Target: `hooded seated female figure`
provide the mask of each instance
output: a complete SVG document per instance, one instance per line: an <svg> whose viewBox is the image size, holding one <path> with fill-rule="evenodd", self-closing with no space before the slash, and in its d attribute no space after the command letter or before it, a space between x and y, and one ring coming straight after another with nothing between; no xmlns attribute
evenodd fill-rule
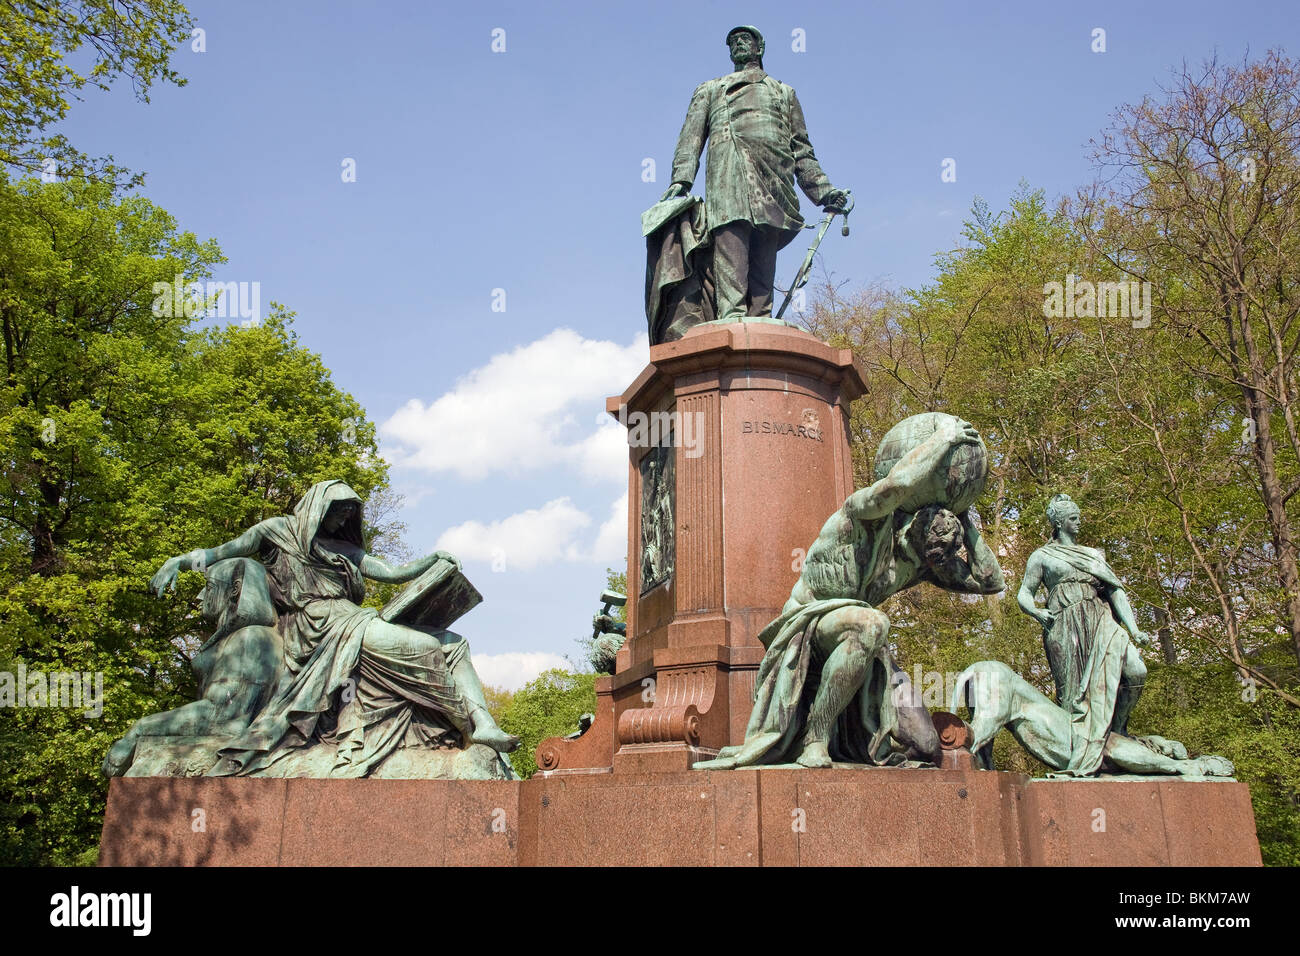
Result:
<svg viewBox="0 0 1300 956"><path fill-rule="evenodd" d="M396 584L416 578L440 559L459 564L454 557L441 551L397 568L363 549L360 497L342 481L330 480L313 485L289 516L269 518L220 547L169 559L151 580L151 588L159 595L174 583L179 569L199 569L234 556L258 556L266 568L284 642L285 669L275 693L246 731L221 752L222 760L209 775L298 775L364 777L402 745L485 745L502 754L517 748L519 740L499 729L489 712L464 639L449 631L428 632L381 620L376 610L359 606L365 595L363 577ZM300 749L322 740L336 745L325 766L316 762L320 749Z"/></svg>

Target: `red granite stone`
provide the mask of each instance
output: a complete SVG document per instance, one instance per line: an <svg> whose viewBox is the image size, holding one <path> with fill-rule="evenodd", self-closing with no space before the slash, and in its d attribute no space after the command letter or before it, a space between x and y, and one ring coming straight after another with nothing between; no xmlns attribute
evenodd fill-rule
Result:
<svg viewBox="0 0 1300 956"><path fill-rule="evenodd" d="M794 826L795 821L792 810L799 807L798 787L801 776L810 771L774 768L758 770L760 836L762 866L799 866L799 836Z"/></svg>
<svg viewBox="0 0 1300 956"><path fill-rule="evenodd" d="M918 806L918 860L921 865L950 867L976 865L977 845L997 830L991 828L983 829L978 825L988 819L980 812L989 795L988 788L976 786L976 782L961 774L951 774L958 779L927 784L928 792L926 798L918 801L913 793L907 796Z"/></svg>
<svg viewBox="0 0 1300 956"><path fill-rule="evenodd" d="M528 783L528 800L538 800L537 866L657 865L710 866L716 862L716 815L715 790L704 773L677 774L633 775L558 775ZM735 814L733 799L726 812L730 818Z"/></svg>
<svg viewBox="0 0 1300 956"><path fill-rule="evenodd" d="M519 811L520 789L517 782L497 781L449 781L444 827L444 866L517 866L521 839Z"/></svg>
<svg viewBox="0 0 1300 956"><path fill-rule="evenodd" d="M444 827L450 781L353 780L290 779L284 815L282 862L286 865L313 866L368 865L400 866L443 865L445 860Z"/></svg>
<svg viewBox="0 0 1300 956"><path fill-rule="evenodd" d="M742 742L753 696L754 678L763 650L755 635L778 614L799 574L799 556L810 546L825 520L853 490L847 419L849 403L865 391L862 368L849 350L832 348L802 330L772 324L738 323L696 328L681 339L651 348L649 365L622 395L607 399L607 410L617 416L670 413L690 417L696 448L675 447L674 575L666 582L641 592L641 459L651 448L629 448L629 516L628 637L610 684L615 721L584 745L547 740L538 749L553 770L612 766L618 774L686 770L703 752ZM774 488L781 489L779 508L772 505ZM647 681L653 681L654 698L647 701Z"/></svg>
<svg viewBox="0 0 1300 956"><path fill-rule="evenodd" d="M1168 781L1159 783L1170 865L1178 866L1261 866L1262 862L1248 785L1241 783L1190 783L1182 781Z"/></svg>
<svg viewBox="0 0 1300 956"><path fill-rule="evenodd" d="M931 713L931 721L939 735L941 747L945 752L968 748L973 739L971 728L959 717L949 712L943 711L935 711Z"/></svg>
<svg viewBox="0 0 1300 956"><path fill-rule="evenodd" d="M800 777L795 788L798 807L806 812L806 832L798 834L799 866L865 866L918 865L920 861L919 819L923 809L918 802L909 798L915 789L893 772L820 770ZM932 797L927 786L927 799Z"/></svg>
<svg viewBox="0 0 1300 956"><path fill-rule="evenodd" d="M762 866L1259 865L1260 858L1247 787L1238 783L1110 780L1029 781L1022 775L976 771L839 767L821 770L775 768L720 772L538 775L528 781L496 781L119 778L112 782L101 847L102 865L359 865ZM202 810L203 830L191 829L195 809Z"/></svg>
<svg viewBox="0 0 1300 956"><path fill-rule="evenodd" d="M288 781L274 779L184 778L118 778L111 779L101 843L100 864L107 866L211 866L234 865L271 866L280 864L280 834Z"/></svg>
<svg viewBox="0 0 1300 956"><path fill-rule="evenodd" d="M728 772L706 772L715 795L715 851L714 864L722 866L759 866L762 862L760 842L759 805L760 772L755 770L741 770Z"/></svg>
<svg viewBox="0 0 1300 956"><path fill-rule="evenodd" d="M1223 865L1260 865L1260 856L1247 787L1241 783L1210 781L1094 779L1090 780L1033 780L1026 789L1022 822L1028 864L1039 865L1108 866Z"/></svg>
<svg viewBox="0 0 1300 956"><path fill-rule="evenodd" d="M550 772L587 772L591 770L603 770L612 768L612 757L615 749L616 721L611 677L603 675L594 682L597 699L592 725L579 738L553 737L542 740L535 751L535 763L539 769Z"/></svg>
<svg viewBox="0 0 1300 956"><path fill-rule="evenodd" d="M980 803L981 819L976 821L977 832L980 837L976 842L976 866L1027 865L1022 823L1025 787L1028 781L1023 775L1008 773L985 774L972 772L969 778L975 788L988 787L988 797Z"/></svg>

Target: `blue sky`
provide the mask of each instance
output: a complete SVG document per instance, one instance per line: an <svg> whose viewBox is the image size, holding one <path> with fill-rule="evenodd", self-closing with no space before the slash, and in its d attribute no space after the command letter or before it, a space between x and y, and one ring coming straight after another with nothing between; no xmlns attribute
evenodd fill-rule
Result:
<svg viewBox="0 0 1300 956"><path fill-rule="evenodd" d="M1300 53L1300 20L1292 3L720 3L478 3L191 0L206 50L180 49L173 63L190 84L157 89L148 105L133 100L126 85L76 104L64 128L80 148L149 174L143 194L175 215L182 228L217 239L229 260L215 279L259 283L262 315L273 299L298 312L297 333L379 424L414 551L444 547L460 553L486 602L460 622L486 680L514 686L588 635L607 566L623 567L627 452L613 423L603 423L604 396L620 393L647 361L643 296L645 253L638 217L668 187L672 152L694 86L731 69L723 37L737 23L754 23L766 35L765 69L798 91L815 150L833 184L855 191L851 237L827 234L824 267L852 287L879 280L912 287L930 279L934 254L953 248L976 195L1000 210L1022 179L1056 197L1091 178L1086 146L1118 105L1155 92L1171 66L1217 53L1231 61L1275 47ZM777 284L787 284L808 244L802 237L781 253ZM956 182L940 180L944 159L956 160ZM1092 52L1094 28L1105 29L1106 52ZM657 163L657 181L642 181L646 158ZM347 159L355 160L356 182L342 181ZM504 30L505 52L491 50L497 28ZM795 30L802 31L805 52L792 50Z"/></svg>

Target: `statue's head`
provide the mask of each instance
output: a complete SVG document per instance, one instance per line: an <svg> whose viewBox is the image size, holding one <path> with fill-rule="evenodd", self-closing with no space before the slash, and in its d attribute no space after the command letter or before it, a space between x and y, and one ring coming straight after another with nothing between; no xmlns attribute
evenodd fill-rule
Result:
<svg viewBox="0 0 1300 956"><path fill-rule="evenodd" d="M360 508L358 501L351 499L334 500L330 505L321 523L321 530L331 536L337 535L339 531L354 521L359 520Z"/></svg>
<svg viewBox="0 0 1300 956"><path fill-rule="evenodd" d="M738 70L751 61L755 61L758 66L762 67L762 56L765 46L761 33L754 27L746 25L734 27L728 34L726 39L733 65Z"/></svg>
<svg viewBox="0 0 1300 956"><path fill-rule="evenodd" d="M203 618L216 624L215 633L224 635L253 624L274 625L276 618L269 591L268 577L264 567L258 560L240 557L219 561L206 569L204 586L198 595Z"/></svg>
<svg viewBox="0 0 1300 956"><path fill-rule="evenodd" d="M955 557L961 545L963 532L961 522L953 512L939 505L929 505L918 510L910 522L907 529L908 541L915 553L929 566L941 564Z"/></svg>
<svg viewBox="0 0 1300 956"><path fill-rule="evenodd" d="M293 521L299 545L305 554L311 551L313 538L319 533L327 537L347 541L358 547L364 547L363 537L362 502L361 497L342 480L332 479L313 484L294 507Z"/></svg>
<svg viewBox="0 0 1300 956"><path fill-rule="evenodd" d="M1053 538L1060 538L1062 530L1067 531L1071 537L1076 537L1079 532L1081 521L1081 512L1079 506L1066 494L1054 494L1046 508L1046 514L1053 531Z"/></svg>
<svg viewBox="0 0 1300 956"><path fill-rule="evenodd" d="M232 613L237 609L241 594L244 569L241 563L233 561L221 561L206 569L205 582L197 597L202 617L209 622L219 623L222 618Z"/></svg>

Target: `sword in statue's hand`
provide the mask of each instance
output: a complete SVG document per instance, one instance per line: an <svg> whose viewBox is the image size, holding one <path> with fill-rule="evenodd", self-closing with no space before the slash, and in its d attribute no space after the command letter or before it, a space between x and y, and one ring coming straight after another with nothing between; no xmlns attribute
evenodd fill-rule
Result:
<svg viewBox="0 0 1300 956"><path fill-rule="evenodd" d="M801 266L775 318L781 320L790 302L795 291L806 285L816 252L835 215L841 214L845 217L841 232L846 238L849 234L848 217L854 206L851 191L846 189L843 208L830 208L821 223L814 241L809 248Z"/></svg>

